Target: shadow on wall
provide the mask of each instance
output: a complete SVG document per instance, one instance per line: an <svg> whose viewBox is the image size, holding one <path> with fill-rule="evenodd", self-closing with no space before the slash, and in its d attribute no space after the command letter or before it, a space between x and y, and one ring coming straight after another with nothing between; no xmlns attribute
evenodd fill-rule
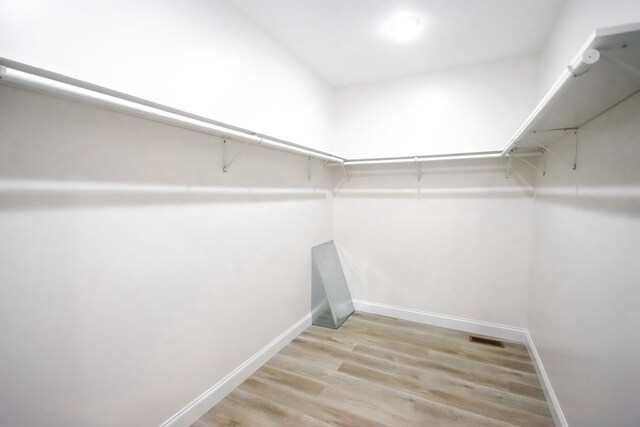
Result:
<svg viewBox="0 0 640 427"><path fill-rule="evenodd" d="M12 88L0 86L0 128L2 132L0 143L0 210L24 209L219 203L268 202L322 199L330 198L331 172L320 160L309 160L303 156L232 142L224 143L220 138L74 102Z"/></svg>
<svg viewBox="0 0 640 427"><path fill-rule="evenodd" d="M447 199L500 199L533 198L534 194L531 171L527 170L525 166L514 164L511 173L507 179L506 162L502 159L447 161L423 164L419 172L415 164L391 165L379 165L355 168L349 171L350 182L343 177L334 190L334 197L339 198L380 198Z"/></svg>
<svg viewBox="0 0 640 427"><path fill-rule="evenodd" d="M536 202L543 203L561 205L568 207L586 211L597 211L619 216L635 218L640 220L640 188L629 188L624 191L619 190L617 191L612 190L607 194L606 190L599 192L591 191L577 188L552 191L541 191L536 194Z"/></svg>
<svg viewBox="0 0 640 427"><path fill-rule="evenodd" d="M274 192L270 193L254 192L249 189L244 192L213 192L209 194L195 193L186 190L182 192L174 192L168 191L164 193L135 191L119 192L117 190L93 192L89 191L28 191L8 191L0 190L0 210L20 210L27 209L60 208L66 209L72 208L120 206L171 205L226 203L245 203L327 199L328 195L323 191L305 193L290 191Z"/></svg>
<svg viewBox="0 0 640 427"><path fill-rule="evenodd" d="M532 198L533 193L522 189L501 189L491 190L479 188L481 189L454 189L432 190L427 189L405 190L352 190L344 189L335 193L334 198L369 199L375 198L386 199L490 199L520 199L524 197Z"/></svg>

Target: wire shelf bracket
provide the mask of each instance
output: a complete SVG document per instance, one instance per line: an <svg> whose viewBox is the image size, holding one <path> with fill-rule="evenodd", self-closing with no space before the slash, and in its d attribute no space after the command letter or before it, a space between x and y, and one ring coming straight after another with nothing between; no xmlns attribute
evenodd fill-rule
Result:
<svg viewBox="0 0 640 427"><path fill-rule="evenodd" d="M350 182L350 178L347 167L342 164L340 164L341 169L343 173L345 179L347 183Z"/></svg>
<svg viewBox="0 0 640 427"><path fill-rule="evenodd" d="M547 152L565 163L571 166L574 171L577 169L577 154L578 150L577 139L577 130L573 130L574 138L574 153L573 160L570 160L565 157L557 152L549 148L553 144L544 145L540 143L531 136L526 137L528 140L543 150L543 152Z"/></svg>

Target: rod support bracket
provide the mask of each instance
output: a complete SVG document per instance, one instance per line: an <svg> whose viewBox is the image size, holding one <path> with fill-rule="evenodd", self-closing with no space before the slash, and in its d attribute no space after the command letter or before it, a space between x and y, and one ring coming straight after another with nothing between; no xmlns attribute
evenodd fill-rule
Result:
<svg viewBox="0 0 640 427"><path fill-rule="evenodd" d="M619 67L626 72L640 79L640 69L635 66L630 64L611 55L609 51L601 50L599 52L602 57ZM629 46L625 44L619 48L625 48Z"/></svg>
<svg viewBox="0 0 640 427"><path fill-rule="evenodd" d="M227 161L227 139L225 138L223 139L222 148L222 169L223 173L227 173L228 166Z"/></svg>
<svg viewBox="0 0 640 427"><path fill-rule="evenodd" d="M542 174L542 176L545 176L546 172L546 157L545 160L545 165L544 169L541 169L525 159L524 157L516 156L514 157L516 158L523 162L532 168L536 170ZM512 158L511 152L510 154L509 152L508 157L508 158ZM544 150L543 153L543 157L545 157L544 154Z"/></svg>
<svg viewBox="0 0 640 427"><path fill-rule="evenodd" d="M573 160L570 160L561 155L557 152L542 144L537 141L531 136L528 137L530 141L540 148L543 152L543 156L547 152L570 166L574 172L577 168L577 154L578 150L577 141L577 129L574 129L573 133L575 138L574 147L574 153ZM546 170L546 155L545 158L545 171L542 172L544 177Z"/></svg>
<svg viewBox="0 0 640 427"><path fill-rule="evenodd" d="M340 164L340 166L343 172L344 177L347 183L350 182L350 178L349 176L347 167L343 164Z"/></svg>

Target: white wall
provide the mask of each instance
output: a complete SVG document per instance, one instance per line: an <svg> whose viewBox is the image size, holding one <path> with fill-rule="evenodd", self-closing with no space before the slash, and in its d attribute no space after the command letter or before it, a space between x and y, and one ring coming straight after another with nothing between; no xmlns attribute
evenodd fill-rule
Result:
<svg viewBox="0 0 640 427"><path fill-rule="evenodd" d="M0 0L0 56L46 69L262 133L322 149L329 149L330 105L333 90L313 75L285 50L269 38L252 23L223 0L168 0L138 1L116 0L105 2L78 0Z"/></svg>
<svg viewBox="0 0 640 427"><path fill-rule="evenodd" d="M309 312L310 247L331 238L331 202L329 173L314 160L311 181L307 181L307 160L303 157L241 144L229 146L230 157L239 154L225 175L221 170L221 142L217 138L34 93L0 86L0 361L0 424L8 426L73 426L158 425L184 407Z"/></svg>
<svg viewBox="0 0 640 427"><path fill-rule="evenodd" d="M640 414L633 403L640 377L634 358L640 348L631 326L638 324L634 272L638 224L638 126L633 124L640 102L638 95L582 129L578 171L574 173L552 160L533 204L530 191L531 171L520 165L508 181L500 161L484 161L424 166L421 182L405 167L362 168L349 183L340 183L332 203L330 174L314 161L313 180L308 183L304 158L243 145L230 145L230 155L239 154L226 175L221 173L221 145L216 138L28 92L0 87L0 361L0 425L155 425L164 421L309 312L309 247L334 237L340 247L354 298L505 325L529 327L563 409L571 425L632 425ZM222 0L204 0L94 3L77 0L0 0L0 55L237 125L350 157L395 156L502 149L538 100L538 58L525 57L343 89L336 92L335 129L331 129L333 91ZM633 1L567 0L542 59L542 92L548 88L594 28L640 20L640 7Z"/></svg>
<svg viewBox="0 0 640 427"><path fill-rule="evenodd" d="M638 266L640 230L640 123L637 119L640 112L640 94L636 95L583 127L580 131L577 169L575 173L563 163L549 157L547 176L538 178L535 206L529 315L529 327L539 353L569 424L573 426L636 426L640 417L638 402L640 378L638 325L640 325ZM571 137L553 146L564 154L573 153L573 141Z"/></svg>
<svg viewBox="0 0 640 427"><path fill-rule="evenodd" d="M342 183L334 194L334 237L341 251L353 298L372 302L505 325L524 327L526 323L532 202L530 188L526 182L531 180L530 171L517 166L513 178L506 180L504 162L493 160L471 161L423 166L423 178L419 183L413 169L381 168L351 168L353 177L349 183Z"/></svg>
<svg viewBox="0 0 640 427"><path fill-rule="evenodd" d="M537 102L538 60L533 56L445 70L379 83L336 90L335 130L336 150L345 157L357 158L399 156L496 150L504 149L511 137L529 114Z"/></svg>
<svg viewBox="0 0 640 427"><path fill-rule="evenodd" d="M566 68L595 29L618 25L640 22L640 2L632 0L565 0L558 16L554 27L542 51L541 63L540 86L539 92L540 96L547 92L551 86Z"/></svg>

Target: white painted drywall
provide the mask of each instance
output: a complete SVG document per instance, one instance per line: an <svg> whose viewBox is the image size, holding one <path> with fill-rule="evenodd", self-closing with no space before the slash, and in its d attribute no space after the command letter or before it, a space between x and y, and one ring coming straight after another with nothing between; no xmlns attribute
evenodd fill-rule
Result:
<svg viewBox="0 0 640 427"><path fill-rule="evenodd" d="M573 171L552 156L548 157L547 175L538 179L535 204L528 325L545 368L569 424L573 426L636 426L640 417L638 402L640 378L638 325L640 325L638 265L640 234L640 126L640 95L637 94L580 129L577 171ZM553 146L563 155L573 155L573 139L569 137Z"/></svg>
<svg viewBox="0 0 640 427"><path fill-rule="evenodd" d="M632 23L640 22L640 2L632 0L566 0L563 4L553 29L549 36L545 46L542 51L539 95L542 96L562 73L580 50L591 34L595 29Z"/></svg>
<svg viewBox="0 0 640 427"><path fill-rule="evenodd" d="M434 72L386 82L340 89L336 91L335 122L335 150L347 158L399 156L495 150L503 149L517 129L530 113L537 101L538 59L532 56Z"/></svg>
<svg viewBox="0 0 640 427"><path fill-rule="evenodd" d="M0 56L46 69L252 130L320 149L329 149L329 114L332 90L240 13L223 0L165 0L143 1L112 0L108 2L76 0L0 0Z"/></svg>
<svg viewBox="0 0 640 427"><path fill-rule="evenodd" d="M507 180L503 161L483 160L422 165L423 178L419 183L412 165L401 170L397 166L352 168L350 183L342 182L334 194L334 237L338 245L353 298L393 306L505 325L523 327L526 323L532 202L530 171L516 165L514 176Z"/></svg>
<svg viewBox="0 0 640 427"><path fill-rule="evenodd" d="M203 393L309 312L310 248L331 238L331 200L329 174L317 160L312 162L312 180L307 180L307 158L243 144L231 144L228 158L235 158L226 174L222 174L221 141L214 137L0 85L0 402L0 426L90 426L159 425Z"/></svg>
<svg viewBox="0 0 640 427"><path fill-rule="evenodd" d="M262 0L228 0L271 36L336 87L345 87L422 73L535 53L539 51L564 0L534 0L524 1L502 0L480 1L458 0L437 1L419 0L390 1L386 0L333 0L311 1L289 0L268 1ZM408 40L398 40L390 34L390 24L397 15L413 15L421 20L418 37Z"/></svg>

